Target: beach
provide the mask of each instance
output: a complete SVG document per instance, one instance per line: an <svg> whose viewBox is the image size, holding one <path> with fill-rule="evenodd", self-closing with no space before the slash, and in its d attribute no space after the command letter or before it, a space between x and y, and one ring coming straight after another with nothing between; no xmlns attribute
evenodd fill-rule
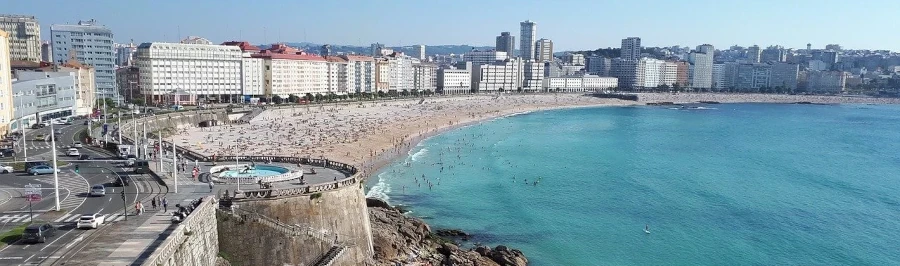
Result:
<svg viewBox="0 0 900 266"><path fill-rule="evenodd" d="M404 156L409 148L424 139L444 131L482 121L504 116L549 109L600 106L644 105L651 102L696 103L704 100L725 103L750 102L783 103L805 102L827 104L869 103L874 104L900 104L900 99L887 98L758 94L668 93L641 93L636 101L590 97L580 94L472 95L369 102L355 102L319 105L302 105L286 108L270 108L246 124L230 124L218 127L196 128L186 128L174 138L179 145L207 155L266 155L326 158L360 166L364 174L370 175L398 156Z"/></svg>

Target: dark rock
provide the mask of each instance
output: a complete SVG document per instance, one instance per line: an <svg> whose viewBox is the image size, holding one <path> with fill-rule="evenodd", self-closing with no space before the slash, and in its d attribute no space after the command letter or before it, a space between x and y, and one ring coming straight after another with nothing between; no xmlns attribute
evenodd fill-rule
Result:
<svg viewBox="0 0 900 266"><path fill-rule="evenodd" d="M366 198L366 203L367 207L376 207L388 209L392 209L392 207L386 202L380 199L374 198Z"/></svg>
<svg viewBox="0 0 900 266"><path fill-rule="evenodd" d="M464 241L468 241L468 239L470 235L466 233L463 231L456 229L438 229L440 230L436 230L436 234L439 236L445 237L458 238Z"/></svg>

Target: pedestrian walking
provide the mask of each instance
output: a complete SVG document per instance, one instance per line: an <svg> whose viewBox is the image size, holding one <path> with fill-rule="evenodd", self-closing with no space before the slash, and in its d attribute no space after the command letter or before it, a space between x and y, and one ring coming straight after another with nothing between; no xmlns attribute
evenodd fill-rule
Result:
<svg viewBox="0 0 900 266"><path fill-rule="evenodd" d="M164 212L168 212L167 211L168 202L166 198L165 197L162 199L162 203L164 210Z"/></svg>
<svg viewBox="0 0 900 266"><path fill-rule="evenodd" d="M208 183L210 191L211 193L213 190L213 184L210 180Z"/></svg>

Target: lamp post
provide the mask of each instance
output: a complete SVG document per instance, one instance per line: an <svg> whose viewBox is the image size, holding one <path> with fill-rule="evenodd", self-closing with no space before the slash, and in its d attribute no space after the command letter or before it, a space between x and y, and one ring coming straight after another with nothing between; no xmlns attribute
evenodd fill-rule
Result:
<svg viewBox="0 0 900 266"><path fill-rule="evenodd" d="M19 126L22 133L22 142L24 157L24 161L27 162L27 146L24 128L25 130L23 119L24 121L24 116L18 118ZM23 95L24 94L20 92L13 95L15 99ZM18 105L17 109L21 110L21 108L18 108Z"/></svg>
<svg viewBox="0 0 900 266"><path fill-rule="evenodd" d="M55 206L55 211L60 211L59 188L58 168L57 161L56 147L55 142L56 136L54 136L53 122L50 123L51 138L51 142L53 169L54 180Z"/></svg>

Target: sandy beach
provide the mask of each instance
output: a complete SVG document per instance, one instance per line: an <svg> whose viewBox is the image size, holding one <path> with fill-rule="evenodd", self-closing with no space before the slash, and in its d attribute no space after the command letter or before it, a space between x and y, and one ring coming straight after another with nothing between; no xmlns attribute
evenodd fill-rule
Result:
<svg viewBox="0 0 900 266"><path fill-rule="evenodd" d="M643 105L650 102L692 103L702 101L714 101L723 103L752 102L786 103L803 102L831 104L865 103L882 104L900 104L900 99L824 96L741 94L648 93L640 94L638 102L585 96L578 94L495 95L483 95L370 102L299 106L291 108L273 109L266 110L247 124L235 124L206 128L186 128L175 138L178 144L207 155L274 155L279 156L322 157L362 166L364 174L370 174L423 139L444 131L489 119L520 113L559 108L597 106Z"/></svg>

